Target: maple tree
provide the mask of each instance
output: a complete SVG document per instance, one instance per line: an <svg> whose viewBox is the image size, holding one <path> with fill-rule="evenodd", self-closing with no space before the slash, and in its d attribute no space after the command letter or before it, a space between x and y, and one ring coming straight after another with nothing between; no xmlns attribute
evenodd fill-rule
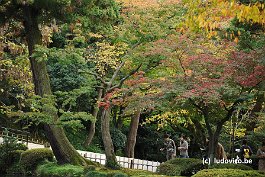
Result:
<svg viewBox="0 0 265 177"><path fill-rule="evenodd" d="M95 72L90 72L90 74L94 75L96 79L100 82L98 97L97 102L98 105L96 105L94 115L97 116L99 108L100 112L101 128L103 142L106 156L106 166L114 169L119 168L116 157L114 151L114 147L112 139L110 132L110 119L111 109L112 105L110 100L115 90L120 88L127 79L137 71L141 66L140 64L136 69L129 72L128 74L121 78L117 84L114 82L117 78L122 67L125 65L126 61L121 58L127 55L126 49L126 45L118 43L114 45L110 45L110 44L106 42L96 43L96 47L95 51L88 56L88 61L95 63ZM90 142L95 131L93 129L90 133L93 135L89 135L89 140ZM91 128L94 129L96 125L92 125Z"/></svg>
<svg viewBox="0 0 265 177"><path fill-rule="evenodd" d="M220 49L214 45L211 48L207 43L205 47L204 45L197 46L197 51L196 55L189 55L184 59L183 64L185 70L190 70L189 74L184 75L184 81L187 85L186 91L182 92L180 99L185 98L203 115L207 131L210 138L210 148L209 155L214 156L216 147L220 133L225 122L231 119L238 106L243 106L246 102L251 104L250 101L256 98L252 96L258 93L257 87L264 81L264 65L260 62L261 58L256 52L246 53L242 51L231 50L232 46L222 44ZM207 48L211 49L209 52ZM218 49L217 52L214 48Z"/></svg>

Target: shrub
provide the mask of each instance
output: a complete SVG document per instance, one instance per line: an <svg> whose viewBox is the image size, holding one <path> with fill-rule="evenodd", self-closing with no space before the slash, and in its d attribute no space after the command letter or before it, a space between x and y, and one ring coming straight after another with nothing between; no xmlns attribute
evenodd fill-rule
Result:
<svg viewBox="0 0 265 177"><path fill-rule="evenodd" d="M26 151L23 150L13 150L15 151L11 151L10 154L10 158L12 158L12 161L15 163L19 163L21 156L22 153Z"/></svg>
<svg viewBox="0 0 265 177"><path fill-rule="evenodd" d="M93 171L89 171L91 172L86 173L84 177L108 177L108 174L103 172Z"/></svg>
<svg viewBox="0 0 265 177"><path fill-rule="evenodd" d="M185 158L177 158L173 159L161 164L158 168L158 173L161 174L166 175L173 176L177 175L190 176L194 174L202 169L206 168L206 165L203 165L202 161L201 159Z"/></svg>
<svg viewBox="0 0 265 177"><path fill-rule="evenodd" d="M264 177L265 175L264 173L252 170L251 171L247 170L233 169L205 169L201 171L200 171L196 174L191 177L216 177L214 176L223 177Z"/></svg>
<svg viewBox="0 0 265 177"><path fill-rule="evenodd" d="M0 174L6 174L8 168L15 164L20 158L20 156L21 152L27 149L27 146L23 144L19 143L17 143L17 141L15 138L11 137L5 137L3 142L4 143L0 145Z"/></svg>
<svg viewBox="0 0 265 177"><path fill-rule="evenodd" d="M53 154L52 150L51 150L47 148L37 148L39 149L34 149L28 150L22 153L21 156L20 164L23 165L26 170L30 170L31 171L35 170L35 169L39 163L40 163L47 159L48 160L52 161L53 159Z"/></svg>
<svg viewBox="0 0 265 177"><path fill-rule="evenodd" d="M36 170L36 175L42 177L78 177L82 176L82 175L84 171L83 167L79 166L69 165L71 164L61 165L57 165L56 163L50 162L45 162L47 163L38 166Z"/></svg>
<svg viewBox="0 0 265 177"><path fill-rule="evenodd" d="M6 176L16 176L23 177L27 174L26 173L23 167L24 166L22 166L18 163L17 163L13 165L5 171L7 172Z"/></svg>
<svg viewBox="0 0 265 177"><path fill-rule="evenodd" d="M92 165L89 165L84 167L84 172L85 174L89 172L90 171L95 171L96 167Z"/></svg>
<svg viewBox="0 0 265 177"><path fill-rule="evenodd" d="M242 164L212 164L214 165L208 167L211 169L214 169L212 168L217 169L235 169L248 170L252 170L254 169L249 166Z"/></svg>

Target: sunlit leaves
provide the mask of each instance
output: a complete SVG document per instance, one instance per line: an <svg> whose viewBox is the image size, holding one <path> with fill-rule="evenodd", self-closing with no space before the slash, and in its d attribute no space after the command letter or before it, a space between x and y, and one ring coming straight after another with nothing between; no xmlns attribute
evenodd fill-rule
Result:
<svg viewBox="0 0 265 177"><path fill-rule="evenodd" d="M180 124L185 123L186 118L185 117L190 113L186 110L183 109L175 112L168 111L161 114L157 114L146 119L146 121L142 124L144 125L152 123L156 123L157 127L157 130L164 128L168 127L167 126Z"/></svg>
<svg viewBox="0 0 265 177"><path fill-rule="evenodd" d="M240 22L245 23L265 25L265 14L264 3L259 2L246 4L240 3L234 0L230 1L220 0L211 0L207 1L195 0L197 1L191 0L185 0L184 3L188 10L186 18L184 23L179 27L186 27L195 30L202 29L206 31L208 37L216 36L218 31L224 29L228 27L231 20L236 17Z"/></svg>
<svg viewBox="0 0 265 177"><path fill-rule="evenodd" d="M113 45L106 41L102 41L104 42L96 42L96 46L95 49L91 49L88 58L89 61L95 63L96 66L95 67L97 71L101 76L105 76L108 69L109 70L113 70L117 68L117 67L121 62L121 57L125 52L127 48L127 46L125 43L121 43L113 44Z"/></svg>

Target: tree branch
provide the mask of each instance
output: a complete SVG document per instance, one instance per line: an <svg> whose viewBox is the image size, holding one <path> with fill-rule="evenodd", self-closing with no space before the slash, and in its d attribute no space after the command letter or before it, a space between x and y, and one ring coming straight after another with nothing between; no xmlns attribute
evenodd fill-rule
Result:
<svg viewBox="0 0 265 177"><path fill-rule="evenodd" d="M226 117L219 122L219 124L223 125L224 123L230 119L232 115L235 110L237 105L240 103L244 102L245 100L241 98L240 98L236 100L233 104L230 109L225 109L228 111Z"/></svg>
<svg viewBox="0 0 265 177"><path fill-rule="evenodd" d="M196 105L195 101L190 98L189 99L189 100L192 104L193 105L203 113L201 114L203 114L206 126L207 129L210 136L214 135L213 134L209 121L208 109L207 107L204 109L197 104Z"/></svg>
<svg viewBox="0 0 265 177"><path fill-rule="evenodd" d="M115 71L111 79L108 84L109 84L109 86L110 88L112 84L116 77L117 77L118 73L122 67L125 63L125 61L123 61L118 67ZM135 48L142 43L141 42L140 40L139 42L138 42L134 45L132 46L130 50L129 50L125 53L124 54L122 57L122 58L127 55L131 53L133 50Z"/></svg>
<svg viewBox="0 0 265 177"><path fill-rule="evenodd" d="M111 86L113 82L117 76L120 70L125 63L125 61L123 61L117 68L114 73L111 79L108 83L108 87L112 87Z"/></svg>
<svg viewBox="0 0 265 177"><path fill-rule="evenodd" d="M142 65L141 63L136 69L131 71L130 73L120 80L119 84L116 85L108 89L107 92L110 92L117 88L120 88L126 79L127 79L132 75L136 73L140 68Z"/></svg>

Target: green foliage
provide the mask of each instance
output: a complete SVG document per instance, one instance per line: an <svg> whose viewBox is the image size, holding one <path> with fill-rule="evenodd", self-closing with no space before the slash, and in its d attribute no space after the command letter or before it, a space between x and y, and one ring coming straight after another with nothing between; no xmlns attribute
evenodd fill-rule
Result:
<svg viewBox="0 0 265 177"><path fill-rule="evenodd" d="M101 141L98 139L100 139L96 134L94 137L92 143L88 146L90 147L85 147L84 144L84 140L86 139L87 135L87 130L84 128L83 127L78 129L68 127L66 133L67 137L71 143L75 148L75 149L87 151L99 153L103 153Z"/></svg>
<svg viewBox="0 0 265 177"><path fill-rule="evenodd" d="M71 112L62 112L64 113L60 116L60 120L63 126L67 127L65 128L69 127L73 128L77 130L84 127L83 126L80 121L89 121L93 122L96 121L94 117L89 113L85 112L79 112L75 113Z"/></svg>
<svg viewBox="0 0 265 177"><path fill-rule="evenodd" d="M70 20L72 21L76 21L78 20L82 24L83 30L87 32L87 30L89 30L95 32L108 32L112 30L112 26L117 23L120 19L120 13L119 15L120 8L118 4L117 4L115 0L104 0L100 1L92 0L87 0L85 1L76 1L75 8L75 13L73 13Z"/></svg>
<svg viewBox="0 0 265 177"><path fill-rule="evenodd" d="M28 150L22 153L21 155L20 164L26 169L24 170L30 171L34 171L38 164L39 164L45 160L53 161L53 155L54 157L52 150L51 150L47 148L37 148L39 149L34 149Z"/></svg>
<svg viewBox="0 0 265 177"><path fill-rule="evenodd" d="M87 173L86 173L84 177L106 177L109 175L107 173L95 171L91 171Z"/></svg>
<svg viewBox="0 0 265 177"><path fill-rule="evenodd" d="M21 155L26 149L24 150L25 149L21 150L15 150L10 152L10 158L14 159L13 160L13 162L18 163L20 161Z"/></svg>
<svg viewBox="0 0 265 177"><path fill-rule="evenodd" d="M50 76L52 89L54 92L57 91L63 91L65 92L80 88L80 87L93 84L93 82L91 82L93 78L94 77L89 77L89 75L80 73L80 71L86 71L88 70L88 66L86 64L85 55L84 51L85 52L84 48L80 48L66 47L68 48L61 49L55 48L51 48L47 53L48 63L48 72ZM91 88L87 88L87 92L91 92Z"/></svg>
<svg viewBox="0 0 265 177"><path fill-rule="evenodd" d="M242 164L214 164L208 167L211 169L235 169L248 170L252 170L254 169L249 166Z"/></svg>
<svg viewBox="0 0 265 177"><path fill-rule="evenodd" d="M15 138L7 136L8 137L4 137L4 141L1 145L0 143L0 174L5 174L7 171L9 167L10 167L19 161L21 152L26 150L27 148L28 147L23 144L19 143L18 144Z"/></svg>
<svg viewBox="0 0 265 177"><path fill-rule="evenodd" d="M15 176L24 177L26 174L26 172L22 165L20 163L16 163L14 164L10 167L8 168L6 172L7 172L6 176L15 177Z"/></svg>
<svg viewBox="0 0 265 177"><path fill-rule="evenodd" d="M256 171L241 170L237 169L205 169L203 170L198 172L197 174L193 175L193 177L211 177L215 176L224 177L264 177L265 175L264 173Z"/></svg>
<svg viewBox="0 0 265 177"><path fill-rule="evenodd" d="M114 145L116 149L121 149L125 147L125 145L127 138L125 134L123 133L122 132L122 131L116 128L112 128L111 131L111 135L113 142Z"/></svg>
<svg viewBox="0 0 265 177"><path fill-rule="evenodd" d="M179 175L190 176L203 169L207 167L206 166L202 164L202 160L201 159L185 158L176 158L161 164L158 168L159 175L160 174L162 174L172 176Z"/></svg>
<svg viewBox="0 0 265 177"><path fill-rule="evenodd" d="M78 177L82 176L83 172L84 172L84 168L80 166L76 166L68 164L63 165L59 165L55 163L51 162L47 162L43 164L38 166L36 170L36 172L37 176L44 177Z"/></svg>
<svg viewBox="0 0 265 177"><path fill-rule="evenodd" d="M25 107L28 108L28 111L22 112L24 111L19 111L10 113L11 116L18 116L18 117L17 121L22 120L20 121L26 120L30 120L30 125L33 124L37 125L41 123L54 123L53 115L57 113L57 110L55 100L55 96L49 95L44 95L43 97L36 95L33 96L25 100Z"/></svg>

